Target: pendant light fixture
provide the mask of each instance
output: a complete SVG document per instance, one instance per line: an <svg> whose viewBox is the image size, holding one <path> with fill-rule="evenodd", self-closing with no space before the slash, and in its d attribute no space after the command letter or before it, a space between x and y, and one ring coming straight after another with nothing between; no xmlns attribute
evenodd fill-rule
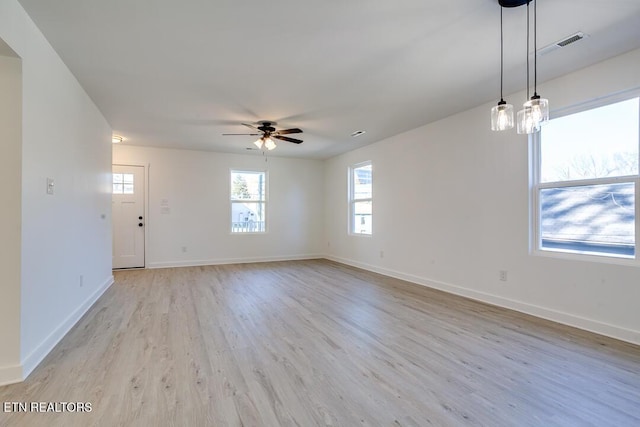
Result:
<svg viewBox="0 0 640 427"><path fill-rule="evenodd" d="M504 63L504 47L503 24L503 6L500 4L500 100L497 105L491 109L491 131L501 131L513 128L514 126L513 106L506 103L503 98L503 85Z"/></svg>
<svg viewBox="0 0 640 427"><path fill-rule="evenodd" d="M548 100L540 97L537 92L537 1L533 0L534 4L534 94L529 101L524 104L525 107L531 107L531 112L532 120L539 123L541 125L549 121L549 107Z"/></svg>
<svg viewBox="0 0 640 427"><path fill-rule="evenodd" d="M523 110L518 111L518 122L517 131L521 134L531 134L539 131L542 124L548 122L549 118L549 107L548 100L540 97L537 92L537 4L536 0L532 0L534 4L534 93L532 97L523 104ZM530 43L529 38L530 32L529 28L530 24L529 7L529 2L527 2L527 99L529 96L529 49Z"/></svg>
<svg viewBox="0 0 640 427"><path fill-rule="evenodd" d="M533 115L531 113L532 107L527 105L529 101L526 101L523 105L523 109L517 112L517 134L530 134L538 131L539 127L533 119ZM530 24L529 5L529 1L527 1L527 9L526 40L526 93L527 99L529 99L530 91L530 68L529 59L530 55L529 51L530 43Z"/></svg>
<svg viewBox="0 0 640 427"><path fill-rule="evenodd" d="M491 126L492 130L497 131L509 129L513 127L513 107L503 100L503 71L504 67L503 56L503 21L502 8L514 8L526 4L527 8L527 20L526 31L527 37L526 58L527 100L523 105L523 109L518 112L516 120L517 124L517 132L520 134L531 134L539 131L541 126L549 120L549 105L548 100L540 97L537 92L537 0L497 0L501 7L501 99L497 106L493 107L491 113ZM534 80L533 84L534 94L530 98L530 4L532 1L534 5L534 27L533 31L534 41Z"/></svg>

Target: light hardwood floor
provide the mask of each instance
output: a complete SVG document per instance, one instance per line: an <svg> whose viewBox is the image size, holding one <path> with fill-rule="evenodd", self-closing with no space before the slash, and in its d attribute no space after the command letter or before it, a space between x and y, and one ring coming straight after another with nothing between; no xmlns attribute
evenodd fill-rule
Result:
<svg viewBox="0 0 640 427"><path fill-rule="evenodd" d="M0 414L1 426L412 426L640 426L640 347L327 261L306 261L115 272L116 282L24 383L0 387L0 401L92 402L91 414Z"/></svg>

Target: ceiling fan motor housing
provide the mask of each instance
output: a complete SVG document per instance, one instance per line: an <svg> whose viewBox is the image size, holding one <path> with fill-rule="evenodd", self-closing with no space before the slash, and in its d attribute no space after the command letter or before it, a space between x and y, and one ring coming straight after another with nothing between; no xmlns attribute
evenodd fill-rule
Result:
<svg viewBox="0 0 640 427"><path fill-rule="evenodd" d="M267 121L262 121L264 122L260 122L261 126L258 126L258 129L268 134L275 132L277 130L273 126L275 123Z"/></svg>

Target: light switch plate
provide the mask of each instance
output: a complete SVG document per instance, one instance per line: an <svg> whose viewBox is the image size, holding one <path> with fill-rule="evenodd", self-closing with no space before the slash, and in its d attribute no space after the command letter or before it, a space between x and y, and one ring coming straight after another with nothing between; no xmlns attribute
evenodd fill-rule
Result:
<svg viewBox="0 0 640 427"><path fill-rule="evenodd" d="M46 191L48 195L53 195L54 193L54 179L52 178L47 178L47 187Z"/></svg>

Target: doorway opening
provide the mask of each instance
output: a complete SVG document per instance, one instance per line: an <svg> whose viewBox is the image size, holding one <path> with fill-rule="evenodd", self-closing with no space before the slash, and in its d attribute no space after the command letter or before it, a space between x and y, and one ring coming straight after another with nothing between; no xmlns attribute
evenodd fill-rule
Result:
<svg viewBox="0 0 640 427"><path fill-rule="evenodd" d="M112 170L113 183L112 188L112 202L113 258L113 269L145 268L145 234L146 222L145 207L145 166L121 165L113 165Z"/></svg>

